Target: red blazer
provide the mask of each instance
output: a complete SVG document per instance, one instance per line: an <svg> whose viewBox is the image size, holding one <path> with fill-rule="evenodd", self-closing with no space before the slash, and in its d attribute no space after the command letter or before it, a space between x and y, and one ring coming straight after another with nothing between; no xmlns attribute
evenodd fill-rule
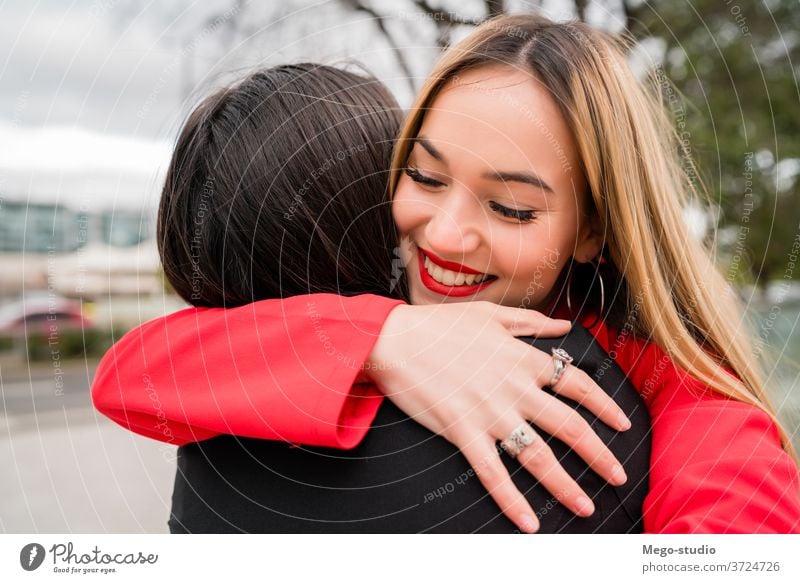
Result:
<svg viewBox="0 0 800 583"><path fill-rule="evenodd" d="M313 294L281 300L267 300L234 309L189 308L149 322L126 334L102 359L91 387L95 408L129 430L177 446L225 434L348 449L358 444L369 428L383 397L361 370L390 311L402 302L369 294L350 298L328 294ZM612 356L646 400L652 418L653 432L650 491L644 505L644 532L675 533L800 533L800 483L797 466L781 447L777 430L770 418L755 407L719 396L675 366L668 356L654 344L613 330L600 321L589 330Z"/></svg>

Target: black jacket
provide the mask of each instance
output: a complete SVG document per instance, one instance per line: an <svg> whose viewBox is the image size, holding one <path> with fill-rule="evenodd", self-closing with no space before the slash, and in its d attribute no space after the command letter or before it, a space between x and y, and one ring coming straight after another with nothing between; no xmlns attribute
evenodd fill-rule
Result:
<svg viewBox="0 0 800 583"><path fill-rule="evenodd" d="M224 436L180 447L170 526L171 533L220 533L242 532L265 533L354 533L464 532L515 533L515 526L500 511L457 448L412 420L385 398L369 433L358 447L348 451L294 446L284 443ZM506 455L501 456L519 490L525 494L539 517L542 533L642 532L642 503L647 492L650 455L650 419L641 396L587 330L576 323L570 333L560 339L521 339L549 353L551 346L561 346L575 358L575 364L599 380L600 386L615 399L632 421L633 428L619 434L571 401L625 467L629 482L618 488L608 484L588 467L580 457L557 440L538 430L570 473L593 500L597 509L590 518L578 518L553 498L525 469Z"/></svg>

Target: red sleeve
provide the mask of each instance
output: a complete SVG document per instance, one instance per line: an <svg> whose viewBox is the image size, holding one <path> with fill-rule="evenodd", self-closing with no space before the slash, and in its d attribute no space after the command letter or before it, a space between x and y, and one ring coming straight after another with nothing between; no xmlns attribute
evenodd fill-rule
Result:
<svg viewBox="0 0 800 583"><path fill-rule="evenodd" d="M698 381L671 370L651 404L653 436L650 487L644 509L645 532L662 533L800 533L800 483L796 464L782 448L777 428L769 416L753 406L704 392Z"/></svg>
<svg viewBox="0 0 800 583"><path fill-rule="evenodd" d="M330 294L312 294L280 300L266 300L233 309L189 308L149 322L124 335L108 352L99 364L91 389L94 405L100 412L132 431L176 446L225 434L347 449L356 446L368 430L383 397L361 372L363 363L371 351L390 310L403 302L374 295L346 297Z"/></svg>
<svg viewBox="0 0 800 583"><path fill-rule="evenodd" d="M656 344L597 324L593 329L596 338L625 372L645 400L652 419L652 443L650 471L650 489L644 504L644 531L651 533L800 533L800 480L796 463L782 448L777 428L770 417L756 407L718 395L680 369Z"/></svg>

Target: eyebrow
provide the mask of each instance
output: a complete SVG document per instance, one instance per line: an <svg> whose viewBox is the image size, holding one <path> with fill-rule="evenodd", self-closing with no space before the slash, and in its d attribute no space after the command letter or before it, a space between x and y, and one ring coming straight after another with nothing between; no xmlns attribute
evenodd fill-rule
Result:
<svg viewBox="0 0 800 583"><path fill-rule="evenodd" d="M488 172L483 175L483 178L500 182L517 182L531 185L542 189L550 193L554 192L547 182L535 174L524 172L507 172L498 171L494 172Z"/></svg>
<svg viewBox="0 0 800 583"><path fill-rule="evenodd" d="M445 157L440 151L436 149L433 145L427 138L420 136L413 139L413 143L421 145L433 158L443 163L446 163Z"/></svg>
<svg viewBox="0 0 800 583"><path fill-rule="evenodd" d="M547 182L538 176L532 173L524 172L491 171L485 173L482 178L499 182L516 182L531 185L550 193L554 192ZM413 139L413 142L423 147L433 158L442 163L448 164L443 154L438 150L434 146L428 139L422 136L419 136Z"/></svg>

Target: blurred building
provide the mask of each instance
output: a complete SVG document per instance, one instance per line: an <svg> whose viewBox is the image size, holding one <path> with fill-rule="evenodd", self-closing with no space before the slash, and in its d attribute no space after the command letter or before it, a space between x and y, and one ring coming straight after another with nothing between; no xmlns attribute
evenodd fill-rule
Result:
<svg viewBox="0 0 800 583"><path fill-rule="evenodd" d="M19 202L5 202L0 209L0 253L26 252L31 253L64 253L73 252L91 242L96 242L117 247L128 247L138 245L151 236L149 221L143 214L127 211L108 211L92 214L85 210L76 211L57 204L35 204Z"/></svg>
<svg viewBox="0 0 800 583"><path fill-rule="evenodd" d="M24 202L19 200L8 200L4 197L0 210L0 273L0 297L8 299L44 290L67 297L95 301L107 296L150 296L162 293L163 289L151 220L147 213L130 210L102 210L94 212L84 207L74 209L61 204Z"/></svg>

